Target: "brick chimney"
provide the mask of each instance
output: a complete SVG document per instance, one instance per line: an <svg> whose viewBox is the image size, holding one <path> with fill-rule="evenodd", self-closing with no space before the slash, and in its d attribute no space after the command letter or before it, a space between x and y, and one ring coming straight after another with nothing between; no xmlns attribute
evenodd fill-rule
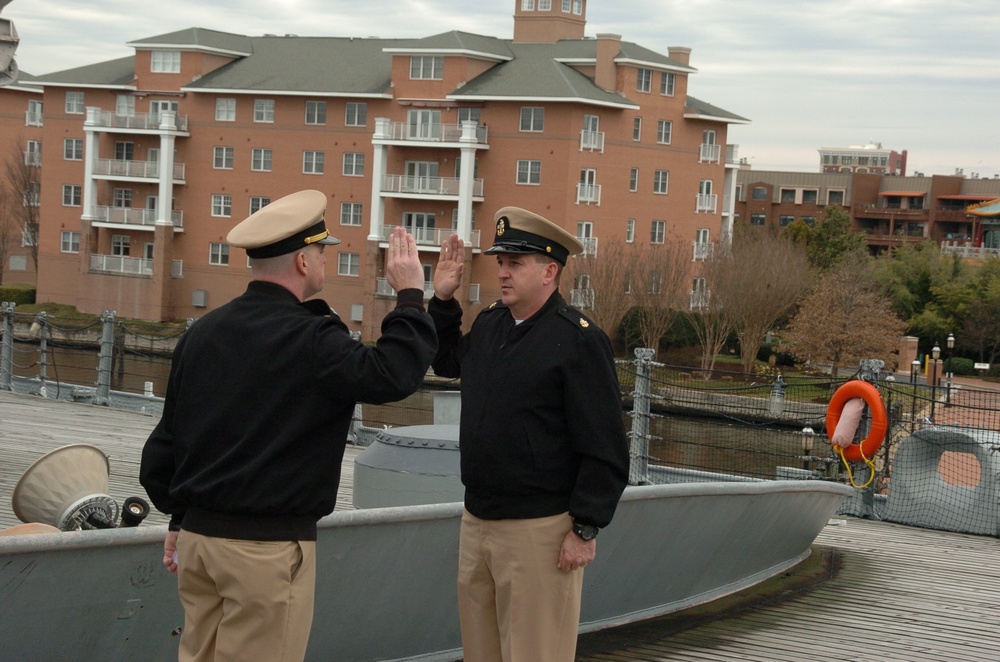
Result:
<svg viewBox="0 0 1000 662"><path fill-rule="evenodd" d="M690 60L691 48L685 47L668 47L668 56L672 59L677 61L685 65L690 66L689 62Z"/></svg>
<svg viewBox="0 0 1000 662"><path fill-rule="evenodd" d="M523 0L514 0L515 5L514 16L514 43L554 43L560 40L569 39L575 40L583 39L586 20L586 0L574 0L570 4L570 12L562 11L562 2L554 0L548 10L541 10L537 1L531 4L531 9L525 10Z"/></svg>
<svg viewBox="0 0 1000 662"><path fill-rule="evenodd" d="M621 35L606 33L597 35L597 45L595 79L595 84L604 90L614 92L617 88L617 66L614 60L620 52Z"/></svg>

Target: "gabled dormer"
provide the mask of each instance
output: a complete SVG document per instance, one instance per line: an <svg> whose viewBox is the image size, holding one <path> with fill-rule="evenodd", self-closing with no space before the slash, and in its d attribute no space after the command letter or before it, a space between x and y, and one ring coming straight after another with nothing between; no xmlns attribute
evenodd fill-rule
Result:
<svg viewBox="0 0 1000 662"><path fill-rule="evenodd" d="M253 51L251 39L247 36L196 28L189 29L134 41L126 44L135 48L135 65L136 87L143 90L178 91L182 86L238 59L251 55Z"/></svg>

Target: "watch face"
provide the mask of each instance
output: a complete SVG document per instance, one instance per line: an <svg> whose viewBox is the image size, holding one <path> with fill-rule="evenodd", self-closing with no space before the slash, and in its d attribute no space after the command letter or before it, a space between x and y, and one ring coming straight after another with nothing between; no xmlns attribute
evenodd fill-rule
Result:
<svg viewBox="0 0 1000 662"><path fill-rule="evenodd" d="M598 532L598 528L592 525L582 524L574 524L573 529L574 533L583 540L588 541L596 538Z"/></svg>

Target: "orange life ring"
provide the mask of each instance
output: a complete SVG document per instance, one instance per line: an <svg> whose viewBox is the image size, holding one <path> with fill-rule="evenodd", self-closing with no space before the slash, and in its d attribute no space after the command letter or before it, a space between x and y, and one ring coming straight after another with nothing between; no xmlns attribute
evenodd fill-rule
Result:
<svg viewBox="0 0 1000 662"><path fill-rule="evenodd" d="M868 436L859 444L853 444L844 449L843 456L847 461L862 461L867 458L872 458L881 445L888 429L887 414L879 391L871 384L862 380L852 380L845 383L835 392L828 405L826 417L826 428L828 437L832 438L846 402L854 398L862 398L870 409L872 421Z"/></svg>

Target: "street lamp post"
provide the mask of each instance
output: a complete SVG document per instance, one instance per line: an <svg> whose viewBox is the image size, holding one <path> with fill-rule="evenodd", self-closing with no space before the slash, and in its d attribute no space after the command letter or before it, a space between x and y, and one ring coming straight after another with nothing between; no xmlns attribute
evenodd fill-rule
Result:
<svg viewBox="0 0 1000 662"><path fill-rule="evenodd" d="M920 363L919 359L914 359L911 364L910 380L911 384L915 385L916 383L920 368Z"/></svg>
<svg viewBox="0 0 1000 662"><path fill-rule="evenodd" d="M936 390L938 382L938 365L941 352L940 348L936 342L931 352L932 360L932 374L931 379L932 387L931 410L931 414L930 418L933 423L935 416L936 394Z"/></svg>
<svg viewBox="0 0 1000 662"><path fill-rule="evenodd" d="M953 381L953 374L951 370L951 364L952 352L955 342L955 336L950 332L946 341L946 345L948 352L946 359L946 402L947 406L951 406L951 393Z"/></svg>

